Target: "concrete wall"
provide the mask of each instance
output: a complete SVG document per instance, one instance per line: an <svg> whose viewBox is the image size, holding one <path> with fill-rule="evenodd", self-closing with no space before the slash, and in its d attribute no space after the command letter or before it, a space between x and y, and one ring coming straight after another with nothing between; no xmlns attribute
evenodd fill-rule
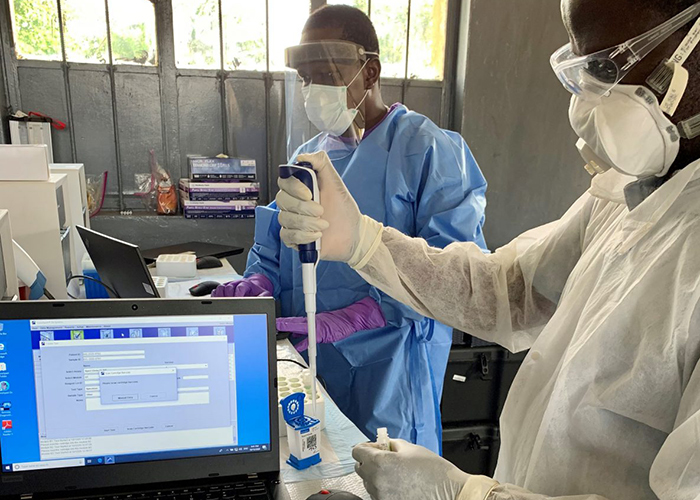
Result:
<svg viewBox="0 0 700 500"><path fill-rule="evenodd" d="M7 121L7 117L10 111L9 106L9 101L7 91L7 71L5 70L7 57L6 43L9 41L8 37L0 35L0 144L8 143L10 142L9 133L9 126ZM2 4L0 4L0 20L4 17ZM4 31L2 23L0 23L0 31Z"/></svg>
<svg viewBox="0 0 700 500"><path fill-rule="evenodd" d="M559 217L590 184L590 178L583 168L583 163L575 147L576 137L568 123L568 109L569 95L558 82L549 65L549 56L568 40L562 24L557 1L527 0L464 0L462 7L457 83L456 125L471 147L489 183L486 234L489 247L494 249L506 243L523 231Z"/></svg>
<svg viewBox="0 0 700 500"><path fill-rule="evenodd" d="M0 74L0 144L9 143L9 127L7 122L7 118L9 109L8 105L5 81ZM3 54L1 49L0 52L0 68L3 68Z"/></svg>

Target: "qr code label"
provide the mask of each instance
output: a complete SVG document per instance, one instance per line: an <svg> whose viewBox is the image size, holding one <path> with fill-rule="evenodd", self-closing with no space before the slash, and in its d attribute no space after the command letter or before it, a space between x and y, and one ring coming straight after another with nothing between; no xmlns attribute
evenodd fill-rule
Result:
<svg viewBox="0 0 700 500"><path fill-rule="evenodd" d="M312 434L302 439L302 453L312 455L318 453L318 437L316 434Z"/></svg>

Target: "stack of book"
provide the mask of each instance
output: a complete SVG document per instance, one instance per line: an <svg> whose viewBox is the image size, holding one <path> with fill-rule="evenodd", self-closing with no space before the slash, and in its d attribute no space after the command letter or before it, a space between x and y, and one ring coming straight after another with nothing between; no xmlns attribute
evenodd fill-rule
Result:
<svg viewBox="0 0 700 500"><path fill-rule="evenodd" d="M189 156L188 160L190 178L180 180L180 196L184 214L186 218L230 219L239 218L253 218L259 195L260 187L256 180L256 165L255 160L228 158Z"/></svg>

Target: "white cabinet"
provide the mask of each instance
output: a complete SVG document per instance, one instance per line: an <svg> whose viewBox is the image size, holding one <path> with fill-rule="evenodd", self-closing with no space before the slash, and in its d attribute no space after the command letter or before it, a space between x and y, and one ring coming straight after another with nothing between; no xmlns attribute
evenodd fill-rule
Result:
<svg viewBox="0 0 700 500"><path fill-rule="evenodd" d="M89 212L87 202L87 193L85 171L83 164L50 164L50 170L52 174L66 174L64 202L65 200L67 223L70 228L70 244L71 264L72 274L82 274L82 262L83 256L87 253L75 227L79 225L90 228L90 223Z"/></svg>
<svg viewBox="0 0 700 500"><path fill-rule="evenodd" d="M12 221L13 237L33 259L47 278L46 288L57 299L67 299L66 280L71 272L71 235L68 217L66 211L66 175L51 173L49 181L10 181L0 182L0 209L9 210Z"/></svg>
<svg viewBox="0 0 700 500"><path fill-rule="evenodd" d="M18 284L15 265L10 219L8 211L0 209L0 301L7 300L11 300L18 295Z"/></svg>

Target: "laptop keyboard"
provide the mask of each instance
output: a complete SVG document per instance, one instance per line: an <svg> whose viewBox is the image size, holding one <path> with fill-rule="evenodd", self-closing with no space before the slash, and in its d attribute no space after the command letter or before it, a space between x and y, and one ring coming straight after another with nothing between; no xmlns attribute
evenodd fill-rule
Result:
<svg viewBox="0 0 700 500"><path fill-rule="evenodd" d="M80 497L81 500L270 500L266 482L259 479L252 480L196 487L165 489L144 492L84 497Z"/></svg>

